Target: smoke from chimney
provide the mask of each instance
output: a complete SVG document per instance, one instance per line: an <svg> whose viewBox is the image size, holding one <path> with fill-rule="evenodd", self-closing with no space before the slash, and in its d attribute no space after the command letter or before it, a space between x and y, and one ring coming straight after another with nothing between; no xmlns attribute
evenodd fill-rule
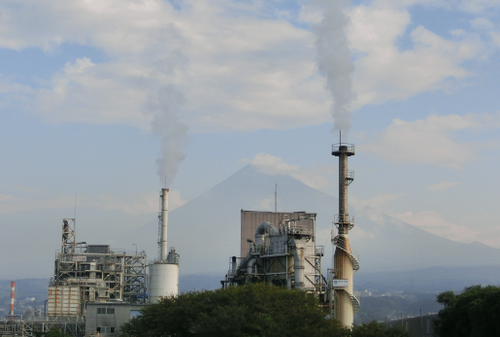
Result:
<svg viewBox="0 0 500 337"><path fill-rule="evenodd" d="M334 101L332 108L332 114L334 121L334 131L342 130L347 134L351 126L350 119L350 104L356 98L356 94L352 90L352 80L351 76L354 71L354 64L351 58L351 52L348 46L348 42L345 32L348 20L343 11L348 5L347 1L341 0L311 0L312 4L317 6L323 11L323 17L321 21L311 27L316 36L317 62L319 72L326 77L326 87L330 92Z"/></svg>
<svg viewBox="0 0 500 337"><path fill-rule="evenodd" d="M158 169L157 172L161 184L169 185L172 181L178 170L178 166L185 157L184 151L187 145L187 138L188 126L178 121L178 114L184 102L184 97L173 85L167 85L159 90L157 96L150 99L146 108L146 111L153 114L153 120L151 124L151 130L153 134L161 137L161 155L156 161Z"/></svg>

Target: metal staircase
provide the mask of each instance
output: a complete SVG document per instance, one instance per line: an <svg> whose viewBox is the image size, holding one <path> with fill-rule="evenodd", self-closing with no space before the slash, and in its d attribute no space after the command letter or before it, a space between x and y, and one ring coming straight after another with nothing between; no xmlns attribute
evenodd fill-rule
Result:
<svg viewBox="0 0 500 337"><path fill-rule="evenodd" d="M358 271L360 268L359 262L357 258L350 252L346 249L346 246L344 238L339 235L338 235L332 239L332 243L338 248L344 251L349 257L352 263L354 272Z"/></svg>
<svg viewBox="0 0 500 337"><path fill-rule="evenodd" d="M359 311L360 309L360 303L359 299L352 294L348 291L344 289L345 292L349 297L352 303L353 309L353 313L354 317Z"/></svg>
<svg viewBox="0 0 500 337"><path fill-rule="evenodd" d="M339 249L345 252L349 257L352 263L354 273L360 269L359 261L352 253L347 250L346 245L347 247L344 237L338 235L332 239L332 243ZM356 297L346 289L339 289L336 291L343 291L347 294L351 301L353 309L353 315L355 315L359 312L360 308L360 300Z"/></svg>

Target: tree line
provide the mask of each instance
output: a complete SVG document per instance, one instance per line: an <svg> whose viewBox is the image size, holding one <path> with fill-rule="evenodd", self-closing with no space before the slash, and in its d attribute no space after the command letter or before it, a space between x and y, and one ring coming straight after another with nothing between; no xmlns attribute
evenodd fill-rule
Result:
<svg viewBox="0 0 500 337"><path fill-rule="evenodd" d="M191 336L202 337L206 336L233 337L261 336L268 337L294 337L298 336L331 337L409 337L410 335L399 327L390 327L374 322L354 326L350 329L344 328L334 319L329 317L327 311L315 297L300 290L289 290L279 287L262 284L248 284L250 285L212 291L190 292L182 294L177 297L166 298L157 304L145 307L142 311L142 316L133 319L121 327L121 332L124 336L135 337L148 337Z"/></svg>

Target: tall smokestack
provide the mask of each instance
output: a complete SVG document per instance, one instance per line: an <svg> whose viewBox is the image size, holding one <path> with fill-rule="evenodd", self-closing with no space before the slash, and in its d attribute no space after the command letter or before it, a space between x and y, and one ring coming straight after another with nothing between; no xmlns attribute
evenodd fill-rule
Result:
<svg viewBox="0 0 500 337"><path fill-rule="evenodd" d="M348 212L348 186L353 181L354 177L353 171L348 171L348 157L354 155L354 145L339 142L341 143L332 145L332 155L339 157L339 213L336 217L334 223L337 228L338 234L335 238L332 238L332 242L336 247L334 257L334 265L335 279L343 280L340 287L335 289L336 293L334 300L334 317L340 321L343 326L349 327L353 325L354 316L359 310L359 300L354 296L353 289L353 272L359 270L359 263L352 253L348 236L348 231L354 227L354 223Z"/></svg>
<svg viewBox="0 0 500 337"><path fill-rule="evenodd" d="M159 241L160 247L160 261L166 261L168 252L167 251L167 237L168 215L168 196L169 188L162 188L161 195L161 211L160 216L161 224L160 243Z"/></svg>
<svg viewBox="0 0 500 337"><path fill-rule="evenodd" d="M11 295L10 310L10 314L12 320L14 315L14 310L15 292L15 281L12 281L11 284Z"/></svg>
<svg viewBox="0 0 500 337"><path fill-rule="evenodd" d="M148 265L149 269L149 284L148 288L149 296L148 303L157 303L163 298L168 297L177 296L179 292L179 262L180 256L172 246L169 252L167 252L167 233L168 211L168 188L162 188L160 196L161 202L159 218L159 238L158 242L159 246L159 260Z"/></svg>

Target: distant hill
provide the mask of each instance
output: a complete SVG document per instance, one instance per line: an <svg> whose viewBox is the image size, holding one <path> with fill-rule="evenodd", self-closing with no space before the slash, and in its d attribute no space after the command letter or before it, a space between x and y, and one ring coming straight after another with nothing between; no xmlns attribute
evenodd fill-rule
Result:
<svg viewBox="0 0 500 337"><path fill-rule="evenodd" d="M432 267L423 269L399 271L377 272L368 273L362 272L355 274L355 286L357 290L363 290L367 289L379 293L401 291L407 294L420 293L437 293L449 290L457 292L461 292L466 287L473 285L500 285L500 266L474 266L470 267Z"/></svg>
<svg viewBox="0 0 500 337"><path fill-rule="evenodd" d="M317 213L318 244L325 245L326 252L322 265L325 269L331 265L332 247L330 241L331 224L334 216L338 211L338 203L337 198L314 189L289 176L264 174L249 165L183 206L169 213L169 228L168 237L169 245L175 246L181 255L181 274L220 274L222 278L229 267L229 257L239 253L240 219L240 209L270 211L274 209L274 184L278 183L278 211L304 211ZM359 257L361 264L360 273L409 270L437 267L462 267L500 265L500 250L481 244L465 244L456 242L434 235L402 221L381 213L369 207L354 211L351 207L350 213L356 217L356 226L350 233L352 249ZM157 254L157 222L152 222L139 229L118 238L116 242L134 242L147 250L148 256L154 258Z"/></svg>

